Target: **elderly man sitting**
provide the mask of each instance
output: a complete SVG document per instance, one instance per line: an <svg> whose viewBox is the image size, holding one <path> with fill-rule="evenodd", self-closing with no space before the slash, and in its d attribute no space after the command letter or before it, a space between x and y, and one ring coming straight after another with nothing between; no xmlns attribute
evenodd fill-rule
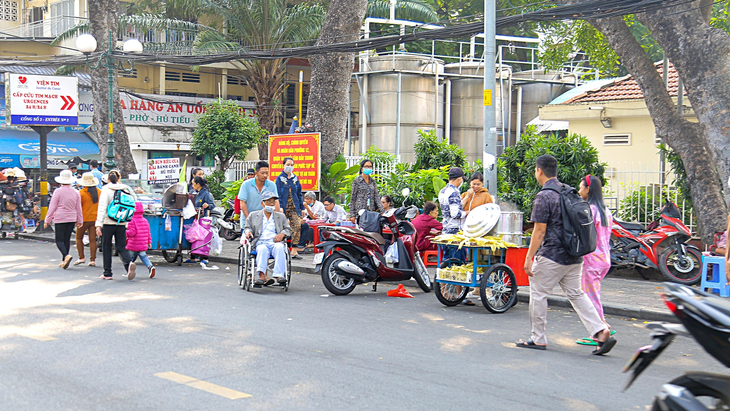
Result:
<svg viewBox="0 0 730 411"><path fill-rule="evenodd" d="M287 262L285 237L291 236L292 232L288 219L283 213L274 211L277 197L273 192L267 191L262 194L262 210L251 212L246 220L244 229L245 239L251 240L251 248L257 252L256 262L259 279L255 280L255 285L274 285L274 279L268 279L266 274L268 266L268 261L271 255L275 260L273 275L279 283L285 283Z"/></svg>

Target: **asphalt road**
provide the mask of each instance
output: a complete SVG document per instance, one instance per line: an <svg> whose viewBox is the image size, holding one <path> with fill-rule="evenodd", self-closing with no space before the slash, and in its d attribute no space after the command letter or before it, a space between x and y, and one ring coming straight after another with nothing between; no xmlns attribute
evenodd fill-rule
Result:
<svg viewBox="0 0 730 411"><path fill-rule="evenodd" d="M527 304L519 304L503 315L489 314L482 306L444 308L432 293L423 294L413 282L405 284L415 299L387 298L385 292L396 285L382 285L376 294L363 286L347 297L329 296L317 275L295 274L289 293L275 288L245 292L237 287L235 266L220 265L219 271L204 271L198 266L173 266L159 262L157 279L142 277L130 282L121 278L121 264L115 259L115 281L100 281L101 268L77 267L65 271L59 268L60 256L52 244L20 240L0 241L0 410L168 410L288 409L305 410L355 409L620 410L646 409L663 383L690 369L727 372L693 341L680 337L627 393L620 392L627 379L620 369L637 348L651 341L640 319L610 318L620 344L606 357L590 356L590 348L573 343L586 333L576 314L564 309L551 310L549 318L550 346L545 352L514 348L513 340L530 336Z"/></svg>

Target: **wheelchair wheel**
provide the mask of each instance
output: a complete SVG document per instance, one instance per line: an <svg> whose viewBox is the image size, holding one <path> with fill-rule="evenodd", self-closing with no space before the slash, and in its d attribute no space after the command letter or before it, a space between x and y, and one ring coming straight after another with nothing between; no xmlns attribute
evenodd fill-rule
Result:
<svg viewBox="0 0 730 411"><path fill-rule="evenodd" d="M244 288L244 284L245 274L246 265L244 261L245 253L243 247L239 247L239 257L237 271L237 280L239 288Z"/></svg>
<svg viewBox="0 0 730 411"><path fill-rule="evenodd" d="M287 280L284 287L284 291L287 293L291 282L292 273L291 270L291 257L289 254L287 257L287 267L286 280Z"/></svg>

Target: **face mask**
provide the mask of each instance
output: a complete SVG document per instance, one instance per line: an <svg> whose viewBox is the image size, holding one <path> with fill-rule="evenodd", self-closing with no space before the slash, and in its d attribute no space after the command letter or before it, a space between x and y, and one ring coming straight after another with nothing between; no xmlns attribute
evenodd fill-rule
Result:
<svg viewBox="0 0 730 411"><path fill-rule="evenodd" d="M273 213L275 208L274 206L266 205L264 208L264 210L268 213Z"/></svg>
<svg viewBox="0 0 730 411"><path fill-rule="evenodd" d="M294 168L293 166L285 166L284 168L284 172L288 174L292 173L292 172Z"/></svg>
<svg viewBox="0 0 730 411"><path fill-rule="evenodd" d="M365 168L362 171L362 172L364 175L368 175L372 174L372 171L374 170Z"/></svg>

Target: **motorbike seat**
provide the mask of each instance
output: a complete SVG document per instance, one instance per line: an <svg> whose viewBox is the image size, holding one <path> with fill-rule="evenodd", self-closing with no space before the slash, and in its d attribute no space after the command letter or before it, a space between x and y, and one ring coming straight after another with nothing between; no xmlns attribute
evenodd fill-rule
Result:
<svg viewBox="0 0 730 411"><path fill-rule="evenodd" d="M713 298L706 298L702 301L721 313L728 317L722 321L729 325L726 321L730 318L730 302L721 299Z"/></svg>
<svg viewBox="0 0 730 411"><path fill-rule="evenodd" d="M380 245L385 245L386 242L382 235L378 233L366 232L356 228L350 227L346 227L337 226L333 227L329 227L326 229L333 231L337 231L351 233L361 235L370 238L374 240Z"/></svg>
<svg viewBox="0 0 730 411"><path fill-rule="evenodd" d="M628 230L635 231L644 231L645 227L641 224L637 223L624 222L616 219L614 219L614 223L616 223Z"/></svg>

